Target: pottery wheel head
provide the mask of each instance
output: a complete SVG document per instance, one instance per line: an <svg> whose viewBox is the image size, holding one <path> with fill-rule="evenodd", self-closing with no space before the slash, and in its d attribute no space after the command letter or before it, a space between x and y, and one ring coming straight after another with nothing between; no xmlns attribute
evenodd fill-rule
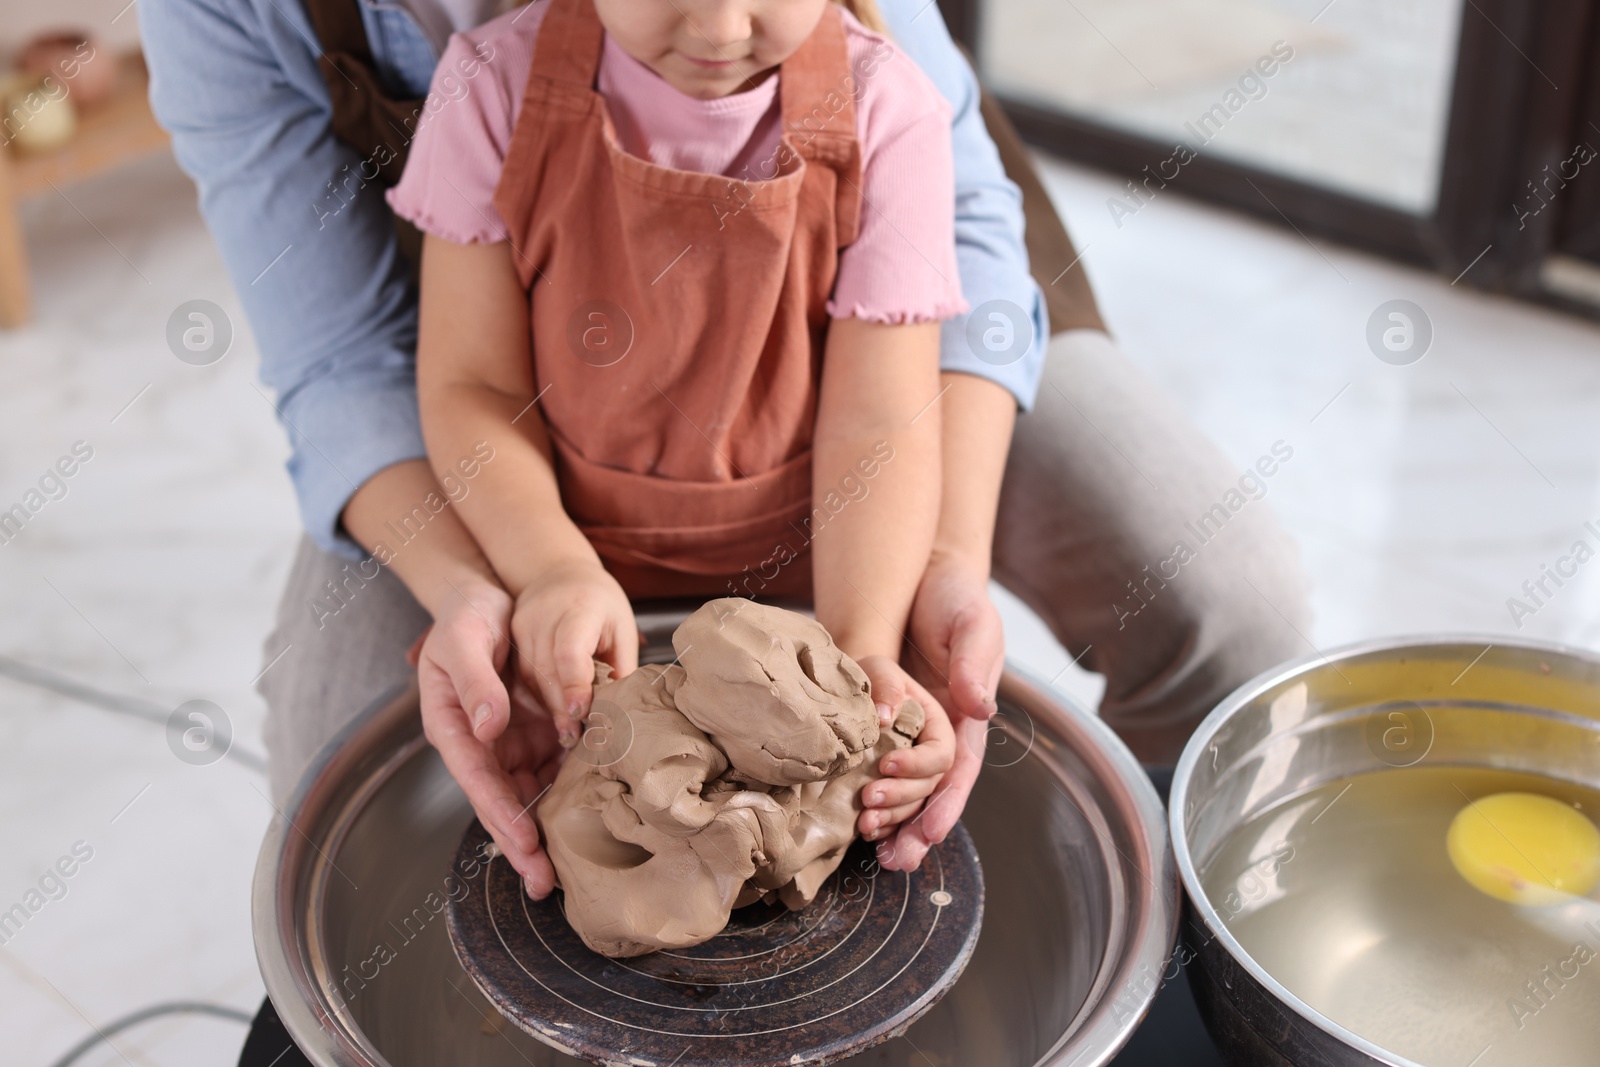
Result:
<svg viewBox="0 0 1600 1067"><path fill-rule="evenodd" d="M474 820L463 836L455 863L487 863L471 894L449 903L448 927L458 960L489 1000L515 1025L565 1053L593 1062L686 1067L759 1067L833 1063L901 1034L958 979L976 945L983 912L983 881L976 850L960 825L910 875L879 868L871 846L857 842L810 906L800 911L760 904L736 911L724 933L692 948L623 959L606 958L587 949L566 921L560 892L539 903L528 899L514 870L493 852L487 832Z"/></svg>

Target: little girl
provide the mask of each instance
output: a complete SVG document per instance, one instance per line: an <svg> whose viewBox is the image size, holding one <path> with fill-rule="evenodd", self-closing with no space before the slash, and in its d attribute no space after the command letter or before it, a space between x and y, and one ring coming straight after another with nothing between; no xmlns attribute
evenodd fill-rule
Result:
<svg viewBox="0 0 1600 1067"><path fill-rule="evenodd" d="M494 452L459 511L516 602L511 628L521 670L573 744L591 694L593 658L624 674L636 667L638 636L629 597L809 594L819 620L866 671L883 721L910 695L930 712L923 743L886 761L892 805L863 815L863 829L876 839L913 814L950 764L953 746L943 710L898 665L913 596L929 557L939 505L938 322L964 310L955 265L949 111L933 85L878 32L871 0L542 0L452 39L402 181L388 196L395 211L425 231L417 376L423 425L432 462L441 473L487 443Z"/></svg>

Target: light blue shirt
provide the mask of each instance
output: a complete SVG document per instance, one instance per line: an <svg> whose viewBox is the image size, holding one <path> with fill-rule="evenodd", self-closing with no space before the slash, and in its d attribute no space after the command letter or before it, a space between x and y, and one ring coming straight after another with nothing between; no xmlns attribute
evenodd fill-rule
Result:
<svg viewBox="0 0 1600 1067"><path fill-rule="evenodd" d="M262 379L272 389L293 450L288 465L307 530L320 547L356 559L362 554L339 525L342 510L359 485L387 466L425 456L415 385L416 298L380 186L357 187L358 155L331 132L331 102L318 66L317 39L301 0L144 0L140 21L155 113L172 138L177 160L199 187L200 206L244 305L261 354ZM953 107L958 266L964 295L981 322L961 316L942 325L941 368L981 376L1009 389L1024 410L1034 403L1049 334L1044 301L1029 273L1019 190L1007 178L980 116L975 76L953 43L932 0L879 0L895 42L917 62ZM396 95L421 98L428 91L438 53L408 12L393 2L359 0L378 71ZM1032 320L1019 332L993 313L1004 306L1019 308Z"/></svg>

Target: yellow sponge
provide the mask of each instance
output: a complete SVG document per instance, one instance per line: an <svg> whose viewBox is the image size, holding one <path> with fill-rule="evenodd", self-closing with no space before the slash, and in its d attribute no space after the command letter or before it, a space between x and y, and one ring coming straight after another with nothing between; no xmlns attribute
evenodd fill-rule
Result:
<svg viewBox="0 0 1600 1067"><path fill-rule="evenodd" d="M1553 904L1590 893L1600 881L1600 829L1580 811L1556 799L1532 793L1508 792L1490 795L1469 803L1453 818L1447 834L1447 848L1454 867L1472 885L1489 896L1514 904L1533 905Z"/></svg>

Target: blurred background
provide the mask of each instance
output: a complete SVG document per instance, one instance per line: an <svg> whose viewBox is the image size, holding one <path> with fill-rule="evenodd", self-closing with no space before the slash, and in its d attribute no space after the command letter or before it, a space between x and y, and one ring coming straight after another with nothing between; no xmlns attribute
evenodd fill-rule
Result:
<svg viewBox="0 0 1600 1067"><path fill-rule="evenodd" d="M1600 645L1600 565L1582 568L1528 613L1510 603L1578 542L1600 540L1600 19L1600 4L1570 0L954 0L943 12L1034 148L1113 335L1243 469L1281 440L1294 448L1266 499L1297 539L1316 589L1307 654L1371 636L1438 631L1535 635L1589 647ZM81 28L114 72L102 100L6 129L0 174L0 512L23 503L27 522L0 529L0 915L22 903L27 921L0 925L0 1023L8 1064L231 1064L262 992L250 941L248 880L272 809L261 770L261 647L300 527L270 397L257 383L252 336L184 178L145 109L137 54L138 3L114 0L0 0L0 66L14 71L28 42L47 29ZM1005 598L1008 638L1018 663L1091 706L1099 689L1020 606ZM233 335L225 357L204 367L181 362L168 342L168 319L194 299L216 303ZM233 738L227 757L201 766L178 759L165 723L189 700L213 703ZM8 116L38 87L24 70L3 82ZM62 856L78 856L72 877L51 876Z"/></svg>

